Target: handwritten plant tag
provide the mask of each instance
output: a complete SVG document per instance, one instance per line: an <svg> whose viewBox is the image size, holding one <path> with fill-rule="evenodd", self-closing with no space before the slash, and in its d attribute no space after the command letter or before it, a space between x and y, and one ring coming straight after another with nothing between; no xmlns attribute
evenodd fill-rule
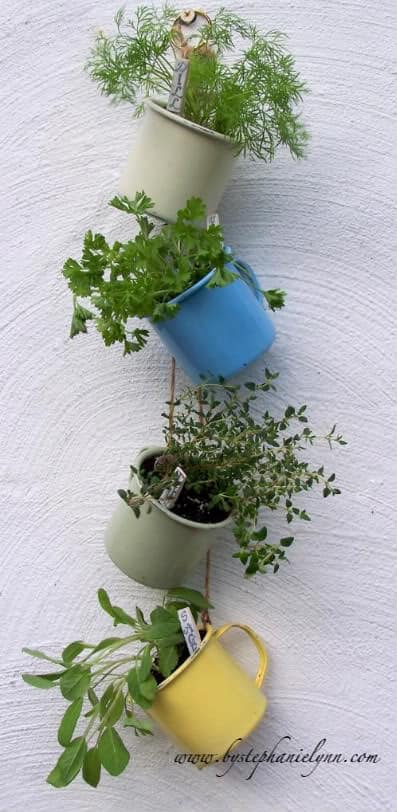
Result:
<svg viewBox="0 0 397 812"><path fill-rule="evenodd" d="M178 610L178 616L181 627L190 656L201 647L201 640L199 632L194 620L192 613L189 607L187 607L182 609Z"/></svg>
<svg viewBox="0 0 397 812"><path fill-rule="evenodd" d="M207 229L212 225L218 226L220 225L220 221L219 214L216 212L207 215Z"/></svg>
<svg viewBox="0 0 397 812"><path fill-rule="evenodd" d="M185 483L187 476L181 467L177 466L175 470L176 479L177 479L176 483L167 488L164 489L158 500L161 505L168 509L172 509L175 505L179 497Z"/></svg>
<svg viewBox="0 0 397 812"><path fill-rule="evenodd" d="M181 116L183 115L184 101L189 68L189 64L188 59L178 58L175 65L167 106L167 110Z"/></svg>

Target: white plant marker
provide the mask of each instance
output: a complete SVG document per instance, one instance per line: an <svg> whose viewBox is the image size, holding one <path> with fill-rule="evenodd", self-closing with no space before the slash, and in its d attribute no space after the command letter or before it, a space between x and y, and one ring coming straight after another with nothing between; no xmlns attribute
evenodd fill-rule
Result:
<svg viewBox="0 0 397 812"><path fill-rule="evenodd" d="M183 111L189 68L189 63L187 59L179 58L176 62L174 70L170 92L167 105L167 110L183 117Z"/></svg>
<svg viewBox="0 0 397 812"><path fill-rule="evenodd" d="M165 488L157 501L164 507L170 510L174 507L184 486L187 476L181 467L178 466L174 472L177 478L177 482L168 488Z"/></svg>
<svg viewBox="0 0 397 812"><path fill-rule="evenodd" d="M220 218L218 213L216 212L207 215L207 229L212 225L219 226L220 224Z"/></svg>
<svg viewBox="0 0 397 812"><path fill-rule="evenodd" d="M183 34L182 30L182 26L194 26L198 21L198 16L204 22L209 22L210 18L204 12L193 10L184 10L178 17L173 24L172 29L175 34L175 40L173 46L176 57L176 62L172 79L171 87L167 105L167 110L183 117L184 100L186 92L189 68L188 54L201 44L199 40L198 46L193 46L189 45L189 41L199 38L199 27L195 26L190 37Z"/></svg>
<svg viewBox="0 0 397 812"><path fill-rule="evenodd" d="M177 611L180 624L185 640L190 655L194 654L201 646L201 638L190 608L186 607Z"/></svg>

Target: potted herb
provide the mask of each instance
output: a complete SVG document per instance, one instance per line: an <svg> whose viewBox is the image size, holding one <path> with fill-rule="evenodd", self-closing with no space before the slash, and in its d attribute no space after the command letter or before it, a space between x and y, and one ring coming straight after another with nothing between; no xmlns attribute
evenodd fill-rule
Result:
<svg viewBox="0 0 397 812"><path fill-rule="evenodd" d="M167 587L183 581L205 551L214 541L220 528L232 521L238 549L232 554L244 565L246 575L278 570L281 563L287 560L286 551L295 539L289 530L278 540L272 538L261 511L283 511L288 527L295 519L309 521L310 517L306 510L294 500L296 496L319 486L324 497L341 493L334 485L335 475L325 473L324 468L311 465L302 459L302 450L319 439L308 425L305 404L299 407L288 406L279 417L273 417L257 397L274 388L273 380L278 376L266 370L265 382L258 384L249 381L243 385L211 384L188 389L174 404L169 404L162 448L153 446L143 450L132 468L128 489L118 491L121 499L106 530L106 548L113 562L131 578L154 587ZM323 438L331 446L346 443L334 426Z"/></svg>
<svg viewBox="0 0 397 812"><path fill-rule="evenodd" d="M272 309L284 306L284 292L277 290L262 291L252 270L224 247L222 229L213 223L205 230L197 224L205 215L205 208L201 201L192 198L178 213L176 223L164 225L157 234L153 234L154 227L147 216L154 204L142 191L132 201L115 196L110 205L135 216L140 231L134 239L109 245L103 235L88 231L85 235L81 261L69 258L64 265L63 271L75 300L70 336L87 332L87 321L93 320L106 345L122 342L125 354L138 351L145 345L148 333L146 327L131 328L130 319L148 319L159 334L162 341L193 381L207 378L230 377L255 360L271 346L275 334L273 324L264 305L264 298Z"/></svg>
<svg viewBox="0 0 397 812"><path fill-rule="evenodd" d="M166 220L174 220L177 212L190 196L198 196L205 202L210 212L216 211L232 169L235 156L241 153L251 158L271 162L279 146L286 146L295 159L304 156L307 133L295 108L307 88L297 72L292 56L285 49L282 33L272 31L264 35L242 18L222 8L188 41L180 33L185 14L175 22L175 11L166 6L161 9L141 5L130 19L122 10L115 17L117 31L113 37L99 32L88 62L88 71L103 93L115 100L130 103L136 115L146 112L137 140L133 146L119 191L132 198L142 187L155 202L155 214ZM188 61L188 76L182 117L166 109L173 78L175 54L182 54Z"/></svg>
<svg viewBox="0 0 397 812"><path fill-rule="evenodd" d="M46 780L56 788L68 786L81 771L84 780L94 788L99 784L102 767L112 776L120 775L128 765L130 757L125 741L130 742L132 729L137 737L153 734L151 720L140 714L141 709L182 746L184 752L208 754L221 758L234 742L247 737L261 720L266 708L266 699L260 690L266 671L267 657L264 645L249 627L239 624L228 624L215 630L209 624L201 627L198 647L191 656L182 632L178 611L187 607L197 622L199 611L211 605L195 590L180 588L168 592L161 606L156 606L147 620L137 606L134 617L112 604L104 588L98 591L99 605L112 617L114 626L121 624L130 628L125 637L111 636L96 644L75 641L66 646L59 657L53 657L35 649L23 649L31 656L51 662L57 668L52 673L22 675L28 684L41 689L59 689L68 704L58 730L58 742L64 750ZM235 625L249 635L259 654L259 666L255 680L246 674L219 642L219 638ZM129 728L124 741L115 726ZM206 759L196 765L201 767L210 762ZM82 728L76 736L77 725Z"/></svg>

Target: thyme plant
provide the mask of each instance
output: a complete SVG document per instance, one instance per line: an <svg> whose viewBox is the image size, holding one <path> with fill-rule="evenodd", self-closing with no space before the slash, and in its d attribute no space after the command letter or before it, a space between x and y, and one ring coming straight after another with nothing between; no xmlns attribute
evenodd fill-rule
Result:
<svg viewBox="0 0 397 812"><path fill-rule="evenodd" d="M168 420L163 429L165 452L157 459L151 472L132 470L140 476L143 483L139 493L122 489L119 494L139 518L142 505L151 506L152 501L158 499L162 492L176 483L175 467L180 466L187 476L183 489L194 499L203 500L209 511L222 509L224 516L231 513L234 523L234 535L239 549L232 555L242 562L247 576L270 571L277 572L282 562L287 560L286 550L295 540L289 532L277 541L269 538L268 523L263 524L262 512L282 511L288 527L295 519L310 521L309 513L295 498L319 485L324 497L340 494L340 490L334 485L335 473L326 474L322 465L317 468L302 459L303 450L322 438L331 447L346 444L341 434L336 433L336 425L322 437L315 434L308 424L305 405L298 407L288 406L280 417L273 417L258 399L262 394L275 389L274 380L279 376L266 370L264 383L247 382L243 385L206 384L187 389L175 403L168 403L168 411L162 415ZM178 514L178 500L173 509Z"/></svg>
<svg viewBox="0 0 397 812"><path fill-rule="evenodd" d="M22 675L25 682L34 687L42 689L59 689L68 704L58 728L58 741L63 750L55 766L47 778L48 783L58 788L67 786L81 771L84 781L95 787L99 784L102 766L112 777L121 774L129 763L130 755L115 725L132 728L137 737L153 733L150 719L136 715L136 708L146 710L155 702L159 684L171 674L181 662L189 656L177 614L178 609L189 606L196 622L200 611L212 606L198 591L182 587L168 590L162 605L155 607L147 620L138 606L133 617L121 608L112 604L105 589L97 590L100 607L112 618L114 626L124 625L130 628L129 633L123 637L107 637L95 645L78 640L66 646L57 658L36 649L24 648L24 652L35 658L47 661L56 666L55 671L38 675L27 673ZM75 737L77 724L81 724L81 732Z"/></svg>
<svg viewBox="0 0 397 812"><path fill-rule="evenodd" d="M230 137L236 146L236 152L245 154L254 159L272 160L279 145L285 145L295 159L303 157L308 135L295 108L307 90L296 69L293 57L284 48L284 34L273 30L264 35L238 15L221 8L200 31L198 42L189 49L189 74L183 115L191 121ZM132 104L136 115L140 115L143 108L143 99L148 96L168 96L173 76L175 35L171 25L177 17L176 10L165 4L160 10L150 6L139 6L131 17L126 17L124 9L115 15L116 33L111 37L102 32L98 34L87 65L90 76L97 82L101 91L116 101L125 101Z"/></svg>
<svg viewBox="0 0 397 812"><path fill-rule="evenodd" d="M124 347L124 354L139 351L146 343L148 331L139 327L131 329L128 320L148 318L155 322L171 318L179 311L179 305L169 301L213 270L214 274L207 284L208 288L226 286L240 275L226 266L234 259L232 253L224 248L222 227L212 224L206 229L197 225L206 215L205 205L197 198L189 199L185 208L179 211L175 223L163 225L159 233L153 235L154 225L147 216L154 204L143 192L138 192L133 201L119 195L110 202L111 206L134 216L140 230L135 238L123 243L118 241L110 245L102 234L89 232L85 234L81 259L68 258L63 267L63 273L73 294L73 312L70 335L87 332L87 322L93 320L107 346L119 341ZM276 289L262 292L272 310L284 306L285 292ZM88 307L82 300L89 300Z"/></svg>

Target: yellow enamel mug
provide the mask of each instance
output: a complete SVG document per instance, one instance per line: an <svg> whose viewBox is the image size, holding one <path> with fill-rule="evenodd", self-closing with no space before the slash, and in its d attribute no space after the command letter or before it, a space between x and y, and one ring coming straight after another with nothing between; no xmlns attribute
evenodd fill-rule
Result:
<svg viewBox="0 0 397 812"><path fill-rule="evenodd" d="M267 670L267 654L264 645L250 627L240 624L227 624L214 631L208 624L200 649L188 659L160 685L156 698L148 713L170 737L174 739L183 753L209 755L221 759L236 741L247 738L260 721L266 709L267 701L260 689ZM255 679L248 675L219 642L219 638L233 627L247 632L259 655L259 664ZM204 767L203 763L198 762L197 767Z"/></svg>

